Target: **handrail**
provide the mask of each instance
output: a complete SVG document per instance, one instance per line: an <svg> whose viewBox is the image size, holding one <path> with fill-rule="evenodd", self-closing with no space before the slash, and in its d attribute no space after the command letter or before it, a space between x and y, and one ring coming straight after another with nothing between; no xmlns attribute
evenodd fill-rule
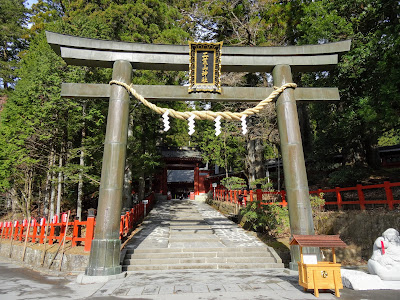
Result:
<svg viewBox="0 0 400 300"><path fill-rule="evenodd" d="M21 223L18 221L10 221L0 222L0 239L10 239L22 241L25 241L25 236L28 242L35 243L44 244L45 240L50 245L57 242L61 242L66 234L65 241L71 241L71 247L74 247L83 243L85 252L91 251L91 243L94 237L94 230L96 221L94 217L88 217L86 221L82 221L76 220L72 221L62 220L54 222L55 223L48 221L43 217L39 223L34 218L30 226L28 226L28 221L24 219ZM154 193L152 193L144 200L148 200L147 206L141 202L121 216L120 229L120 239L128 236L135 226L143 220L145 206L146 208L146 216L154 206ZM46 227L49 227L48 232L46 240L45 235ZM68 228L73 228L67 232L65 231L68 222ZM82 232L86 232L83 236Z"/></svg>
<svg viewBox="0 0 400 300"><path fill-rule="evenodd" d="M392 187L400 187L400 182L393 183L386 180L383 184L369 185L362 186L364 185L359 184L354 187L346 187L344 188L336 187L332 189L319 189L311 191L309 193L318 195L323 193L325 199L334 197L336 200L326 200L324 206L336 206L340 210L346 205L359 205L360 210L365 210L367 205L378 204L385 204L389 210L393 210L395 205L400 203L400 199L394 199ZM275 204L285 207L287 206L286 193L284 190L280 191L262 191L260 188L255 191L251 190L228 191L225 187L220 186L215 189L214 200L225 201L242 205L246 205L246 203L261 199L260 205ZM365 196L365 190L371 190L374 189L383 189L378 197L382 197L381 199L367 200ZM357 200L346 200L346 192L353 192L357 192ZM243 200L239 202L235 194L243 195Z"/></svg>

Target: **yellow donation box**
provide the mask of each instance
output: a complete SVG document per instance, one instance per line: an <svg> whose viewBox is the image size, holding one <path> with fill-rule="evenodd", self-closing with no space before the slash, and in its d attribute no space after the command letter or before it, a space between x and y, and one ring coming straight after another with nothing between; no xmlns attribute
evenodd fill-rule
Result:
<svg viewBox="0 0 400 300"><path fill-rule="evenodd" d="M314 295L319 298L319 289L334 289L336 297L340 297L339 289L343 289L340 270L341 264L336 262L335 247L346 247L347 245L342 241L338 235L293 235L293 239L291 240L290 245L300 245L300 262L298 262L299 276L299 285L303 287L305 291L308 289L314 289ZM332 252L333 262L318 262L315 254L303 254L303 247L309 247L332 248Z"/></svg>

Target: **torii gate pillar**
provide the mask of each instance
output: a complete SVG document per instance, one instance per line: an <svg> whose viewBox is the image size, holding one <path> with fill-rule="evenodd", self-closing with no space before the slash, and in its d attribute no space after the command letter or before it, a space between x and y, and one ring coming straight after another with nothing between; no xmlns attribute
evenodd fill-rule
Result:
<svg viewBox="0 0 400 300"><path fill-rule="evenodd" d="M289 214L291 234L310 235L314 235L314 230L312 212L309 196L309 190L299 124L296 102L293 89L286 89L280 96L276 102L276 107L279 132L284 173L285 189L288 201ZM292 77L291 69L289 65L276 65L273 70L274 85L279 86L293 82ZM291 256L290 269L298 270L297 261L300 261L300 251L298 246L291 246ZM310 249L309 252L319 253L317 249Z"/></svg>
<svg viewBox="0 0 400 300"><path fill-rule="evenodd" d="M89 260L89 264L85 272L86 275L97 276L115 275L122 273L122 267L120 264L120 252L121 242L119 238L119 230L122 205L123 184L128 131L129 109L130 98L126 89L120 86L114 85L111 88L107 124L100 187L95 230L95 237L92 242ZM112 79L130 83L132 79L132 67L130 63L126 61L116 61L113 66L113 70Z"/></svg>

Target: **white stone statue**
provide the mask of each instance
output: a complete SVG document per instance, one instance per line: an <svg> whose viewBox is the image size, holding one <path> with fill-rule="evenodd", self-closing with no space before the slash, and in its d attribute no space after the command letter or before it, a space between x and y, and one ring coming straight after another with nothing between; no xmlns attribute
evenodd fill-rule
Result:
<svg viewBox="0 0 400 300"><path fill-rule="evenodd" d="M368 269L370 273L374 275L378 275L382 280L400 281L400 239L399 232L395 229L389 227L382 235L382 237L377 238L373 246L373 253L372 257L368 261Z"/></svg>

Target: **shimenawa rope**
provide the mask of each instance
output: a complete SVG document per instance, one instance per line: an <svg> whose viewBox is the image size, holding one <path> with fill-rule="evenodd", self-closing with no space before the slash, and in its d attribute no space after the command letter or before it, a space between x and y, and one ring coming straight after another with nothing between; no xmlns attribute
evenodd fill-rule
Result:
<svg viewBox="0 0 400 300"><path fill-rule="evenodd" d="M173 117L178 119L185 120L189 119L191 115L194 115L196 120L215 120L219 115L223 119L228 120L232 120L241 121L241 116L248 116L259 113L264 107L278 96L287 88L295 88L298 86L294 83L287 83L276 89L265 99L259 102L255 107L246 109L242 112L232 112L226 111L222 112L206 111L192 111L180 112L173 109L167 108L162 108L148 101L133 88L132 83L131 85L115 80L110 81L110 85L115 84L125 87L134 97L140 101L146 106L161 115L168 111L168 114Z"/></svg>

